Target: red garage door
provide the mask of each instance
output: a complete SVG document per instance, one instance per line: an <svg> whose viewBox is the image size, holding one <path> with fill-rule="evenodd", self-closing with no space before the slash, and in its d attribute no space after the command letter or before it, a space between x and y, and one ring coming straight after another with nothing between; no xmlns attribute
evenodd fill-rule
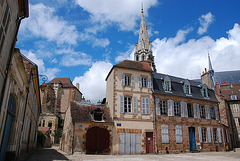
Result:
<svg viewBox="0 0 240 161"><path fill-rule="evenodd" d="M87 132L86 147L86 153L89 154L99 154L108 153L110 152L109 145L110 141L110 137L109 133L107 129L96 127L92 127L94 128L90 128Z"/></svg>

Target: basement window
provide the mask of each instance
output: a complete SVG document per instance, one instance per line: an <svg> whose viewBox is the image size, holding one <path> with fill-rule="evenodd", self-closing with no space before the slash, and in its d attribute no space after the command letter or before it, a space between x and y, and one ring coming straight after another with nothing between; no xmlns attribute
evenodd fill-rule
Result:
<svg viewBox="0 0 240 161"><path fill-rule="evenodd" d="M95 122L105 122L104 119L103 115L103 111L102 110L98 108L98 109L95 110L91 112L91 115Z"/></svg>

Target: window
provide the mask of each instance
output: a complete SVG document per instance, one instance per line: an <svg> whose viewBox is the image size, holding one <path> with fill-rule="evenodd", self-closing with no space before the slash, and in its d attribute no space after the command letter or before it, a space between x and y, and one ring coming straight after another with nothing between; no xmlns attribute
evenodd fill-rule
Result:
<svg viewBox="0 0 240 161"><path fill-rule="evenodd" d="M180 112L179 103L178 102L174 102L174 112L175 116L180 116Z"/></svg>
<svg viewBox="0 0 240 161"><path fill-rule="evenodd" d="M187 95L191 95L191 93L190 82L187 80L185 80L183 88L185 94Z"/></svg>
<svg viewBox="0 0 240 161"><path fill-rule="evenodd" d="M239 111L239 105L237 104L233 104L233 110L231 110L235 113L238 113Z"/></svg>
<svg viewBox="0 0 240 161"><path fill-rule="evenodd" d="M95 121L100 122L98 121L104 122L103 113L103 111L99 108L91 112L92 117L94 120Z"/></svg>
<svg viewBox="0 0 240 161"><path fill-rule="evenodd" d="M235 95L231 95L231 100L237 100L237 96Z"/></svg>
<svg viewBox="0 0 240 161"><path fill-rule="evenodd" d="M121 84L124 86L134 86L134 75L128 74L122 74L121 77Z"/></svg>
<svg viewBox="0 0 240 161"><path fill-rule="evenodd" d="M200 107L200 118L205 118L205 115L204 106L200 105L199 109Z"/></svg>
<svg viewBox="0 0 240 161"><path fill-rule="evenodd" d="M149 98L148 97L144 97L143 99L142 97L142 114L150 114L149 100Z"/></svg>
<svg viewBox="0 0 240 161"><path fill-rule="evenodd" d="M42 127L45 127L45 120L43 120L43 122Z"/></svg>
<svg viewBox="0 0 240 161"><path fill-rule="evenodd" d="M193 117L193 111L192 104L187 104L188 116L189 117Z"/></svg>
<svg viewBox="0 0 240 161"><path fill-rule="evenodd" d="M182 126L175 126L176 138L176 143L182 143Z"/></svg>
<svg viewBox="0 0 240 161"><path fill-rule="evenodd" d="M238 118L238 126L240 126L240 118Z"/></svg>
<svg viewBox="0 0 240 161"><path fill-rule="evenodd" d="M142 88L151 88L151 78L149 77L144 76L140 76L138 77L139 83L139 87Z"/></svg>
<svg viewBox="0 0 240 161"><path fill-rule="evenodd" d="M168 129L168 125L161 125L161 133L162 143L169 143Z"/></svg>
<svg viewBox="0 0 240 161"><path fill-rule="evenodd" d="M52 122L50 120L48 123L48 127L52 128L50 127L52 127Z"/></svg>
<svg viewBox="0 0 240 161"><path fill-rule="evenodd" d="M208 93L207 86L204 84L203 83L201 91L202 95L204 98L208 98Z"/></svg>
<svg viewBox="0 0 240 161"><path fill-rule="evenodd" d="M131 113L131 97L124 97L124 112L127 113Z"/></svg>
<svg viewBox="0 0 240 161"><path fill-rule="evenodd" d="M166 115L166 102L167 101L163 100L162 101L161 100L159 104L160 110L161 115Z"/></svg>
<svg viewBox="0 0 240 161"><path fill-rule="evenodd" d="M216 144L217 140L217 129L215 128L212 129L213 137L213 142L215 142Z"/></svg>
<svg viewBox="0 0 240 161"><path fill-rule="evenodd" d="M214 108L212 107L210 107L210 113L211 119L214 119L215 121L215 115Z"/></svg>
<svg viewBox="0 0 240 161"><path fill-rule="evenodd" d="M0 25L0 54L3 47L3 45L5 38L5 37L7 33L8 28L10 20L10 10L8 4L6 3L5 11L4 11L2 19Z"/></svg>
<svg viewBox="0 0 240 161"><path fill-rule="evenodd" d="M167 76L164 78L164 82L163 87L165 91L166 92L170 92L171 90L171 80L169 76Z"/></svg>
<svg viewBox="0 0 240 161"><path fill-rule="evenodd" d="M202 131L202 142L206 142L207 141L206 136L206 128L202 128L201 133Z"/></svg>

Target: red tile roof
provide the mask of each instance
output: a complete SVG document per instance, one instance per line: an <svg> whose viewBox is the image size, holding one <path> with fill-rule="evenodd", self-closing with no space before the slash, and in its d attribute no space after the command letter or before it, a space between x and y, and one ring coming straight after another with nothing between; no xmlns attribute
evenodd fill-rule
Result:
<svg viewBox="0 0 240 161"><path fill-rule="evenodd" d="M74 86L69 78L55 78L48 83L52 84L57 83L58 85L58 83L62 84L62 87L69 88L75 88L75 86Z"/></svg>
<svg viewBox="0 0 240 161"><path fill-rule="evenodd" d="M51 128L48 127L38 127L38 131L42 131L45 135L49 130Z"/></svg>
<svg viewBox="0 0 240 161"><path fill-rule="evenodd" d="M104 121L107 123L113 123L113 121L110 115L110 111L108 107L104 106L97 106L93 105L81 104L74 102L70 102L71 112L72 119L73 121L88 122L95 122L92 117L90 113L95 110L99 109L104 112L103 113Z"/></svg>

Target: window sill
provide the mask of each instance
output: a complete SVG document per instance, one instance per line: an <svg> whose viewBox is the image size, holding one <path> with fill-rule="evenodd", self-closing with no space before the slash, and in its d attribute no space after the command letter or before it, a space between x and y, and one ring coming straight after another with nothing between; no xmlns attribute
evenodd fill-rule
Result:
<svg viewBox="0 0 240 161"><path fill-rule="evenodd" d="M186 94L186 96L192 97L192 94Z"/></svg>
<svg viewBox="0 0 240 161"><path fill-rule="evenodd" d="M165 93L171 93L172 95L172 91L165 91Z"/></svg>

